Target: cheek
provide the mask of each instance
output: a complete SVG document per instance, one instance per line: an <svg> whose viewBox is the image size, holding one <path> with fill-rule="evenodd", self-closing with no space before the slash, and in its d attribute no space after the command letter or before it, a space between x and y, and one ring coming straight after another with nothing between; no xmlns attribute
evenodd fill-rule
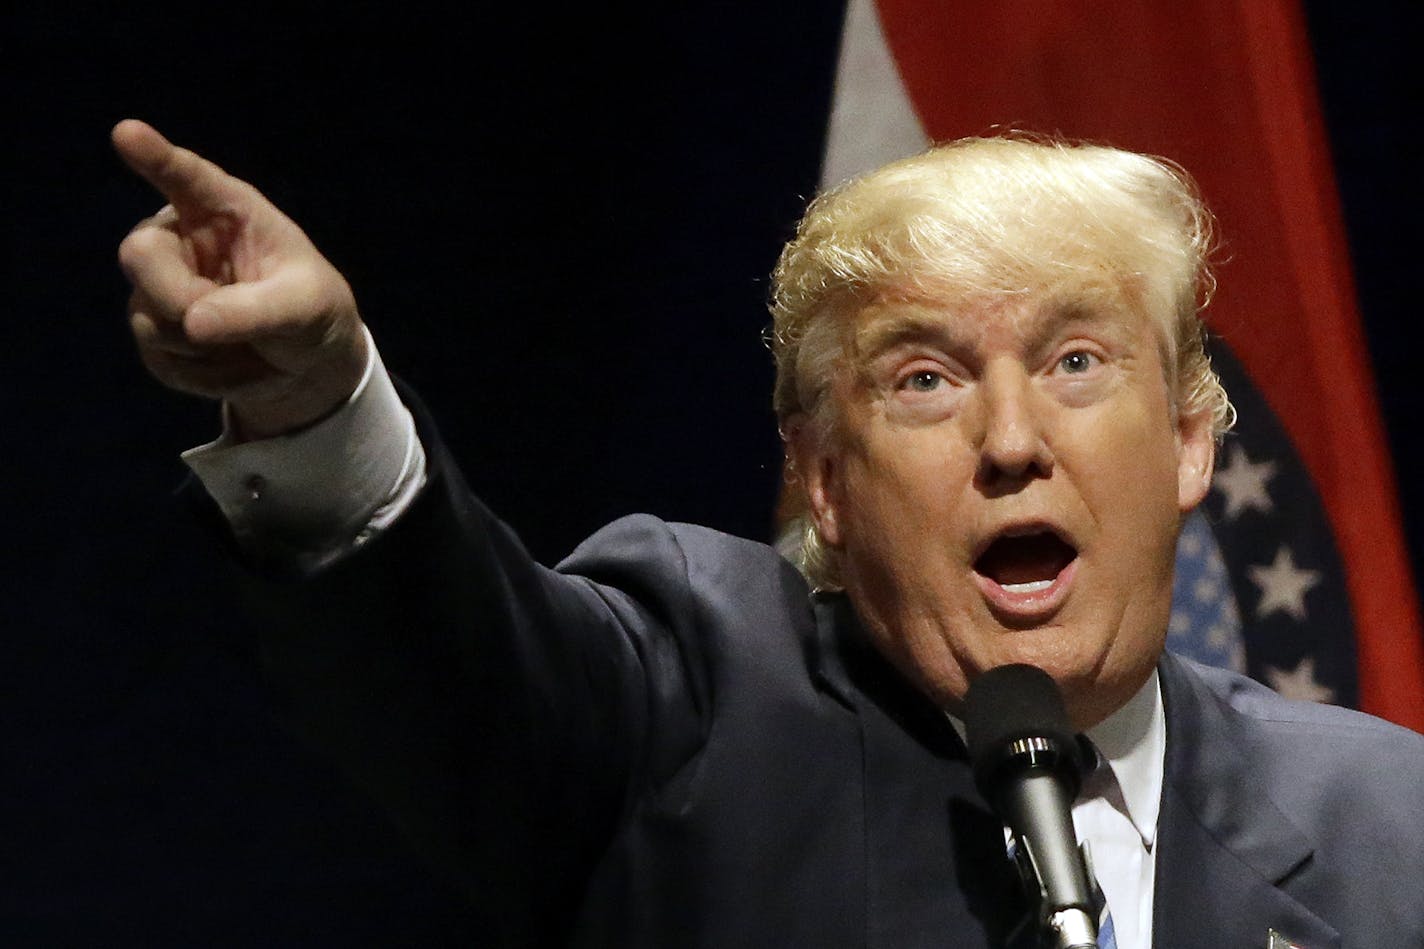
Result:
<svg viewBox="0 0 1424 949"><path fill-rule="evenodd" d="M1096 606L1106 611L1125 610L1127 614L1120 636L1157 629L1165 619L1164 611L1169 609L1177 538L1181 517L1179 509L1176 441L1170 431L1160 431L1158 426L1145 426L1105 451L1082 490L1091 497L1090 505L1100 525L1101 567L1106 568L1106 584L1098 593L1105 599Z"/></svg>
<svg viewBox="0 0 1424 949"><path fill-rule="evenodd" d="M877 440L868 440L862 449L847 456L844 505L853 522L865 533L919 534L943 529L942 520L949 516L963 487L968 483L950 440L944 437L883 437Z"/></svg>
<svg viewBox="0 0 1424 949"><path fill-rule="evenodd" d="M1146 505L1155 507L1164 503L1175 509L1179 486L1178 472L1179 444L1165 403L1155 406L1134 401L1117 407L1085 422L1070 438L1081 461L1090 467L1083 490L1092 491L1095 487L1121 493L1117 498L1117 504L1127 506Z"/></svg>
<svg viewBox="0 0 1424 949"><path fill-rule="evenodd" d="M1150 404L1121 405L1118 412L1079 432L1073 457L1059 459L1072 469L1072 482L1096 528L1090 556L1095 574L1103 583L1090 587L1096 595L1095 609L1125 609L1134 610L1170 597L1172 571L1181 516L1178 503L1178 443L1164 412L1159 416Z"/></svg>
<svg viewBox="0 0 1424 949"><path fill-rule="evenodd" d="M947 598L947 592L964 581L955 565L963 562L969 542L961 496L967 484L954 457L941 448L933 453L919 453L907 444L893 458L878 454L862 460L848 482L849 493L843 551L846 583L858 590L863 605L904 636L923 625L931 615L944 619L945 610L962 608L968 601L958 594Z"/></svg>

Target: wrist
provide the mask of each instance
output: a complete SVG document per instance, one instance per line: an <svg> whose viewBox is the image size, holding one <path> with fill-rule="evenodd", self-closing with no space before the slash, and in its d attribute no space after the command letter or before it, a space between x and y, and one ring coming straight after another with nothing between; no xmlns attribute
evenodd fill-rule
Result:
<svg viewBox="0 0 1424 949"><path fill-rule="evenodd" d="M253 441L292 434L316 425L346 404L361 385L368 371L372 349L364 325L358 322L340 343L332 343L327 356L295 378L279 392L252 398L229 398L226 403L231 432L237 442Z"/></svg>

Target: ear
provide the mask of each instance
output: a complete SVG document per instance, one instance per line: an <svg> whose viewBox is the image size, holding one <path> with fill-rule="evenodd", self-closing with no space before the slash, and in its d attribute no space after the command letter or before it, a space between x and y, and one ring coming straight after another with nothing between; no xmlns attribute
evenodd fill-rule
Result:
<svg viewBox="0 0 1424 949"><path fill-rule="evenodd" d="M839 518L839 459L830 448L831 436L820 434L818 426L813 425L804 414L797 414L783 424L782 433L794 472L806 496L808 514L812 519L824 544L832 548L840 547L842 540Z"/></svg>
<svg viewBox="0 0 1424 949"><path fill-rule="evenodd" d="M1178 493L1179 509L1183 515L1191 512L1205 497L1210 487L1213 473L1216 442L1210 412L1202 411L1190 416L1180 416L1178 423Z"/></svg>

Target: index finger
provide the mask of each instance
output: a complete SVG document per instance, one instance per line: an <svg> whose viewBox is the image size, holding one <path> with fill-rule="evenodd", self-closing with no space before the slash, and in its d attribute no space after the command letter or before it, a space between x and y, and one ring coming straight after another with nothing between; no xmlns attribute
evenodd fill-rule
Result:
<svg viewBox="0 0 1424 949"><path fill-rule="evenodd" d="M148 124L133 118L118 123L111 132L111 139L118 153L128 166L162 194L183 218L232 210L242 191L241 184L215 164L191 151L175 146Z"/></svg>

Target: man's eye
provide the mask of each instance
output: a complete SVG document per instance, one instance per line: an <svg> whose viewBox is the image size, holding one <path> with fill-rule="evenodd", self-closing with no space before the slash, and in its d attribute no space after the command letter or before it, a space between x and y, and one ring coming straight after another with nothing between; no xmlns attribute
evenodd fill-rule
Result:
<svg viewBox="0 0 1424 949"><path fill-rule="evenodd" d="M937 389L943 380L942 376L936 372L926 370L912 373L905 381L904 387L913 391L924 392L929 392Z"/></svg>
<svg viewBox="0 0 1424 949"><path fill-rule="evenodd" d="M1084 351L1074 351L1063 356L1059 362L1059 367L1065 372L1071 374L1081 374L1092 368L1095 358L1091 353Z"/></svg>

